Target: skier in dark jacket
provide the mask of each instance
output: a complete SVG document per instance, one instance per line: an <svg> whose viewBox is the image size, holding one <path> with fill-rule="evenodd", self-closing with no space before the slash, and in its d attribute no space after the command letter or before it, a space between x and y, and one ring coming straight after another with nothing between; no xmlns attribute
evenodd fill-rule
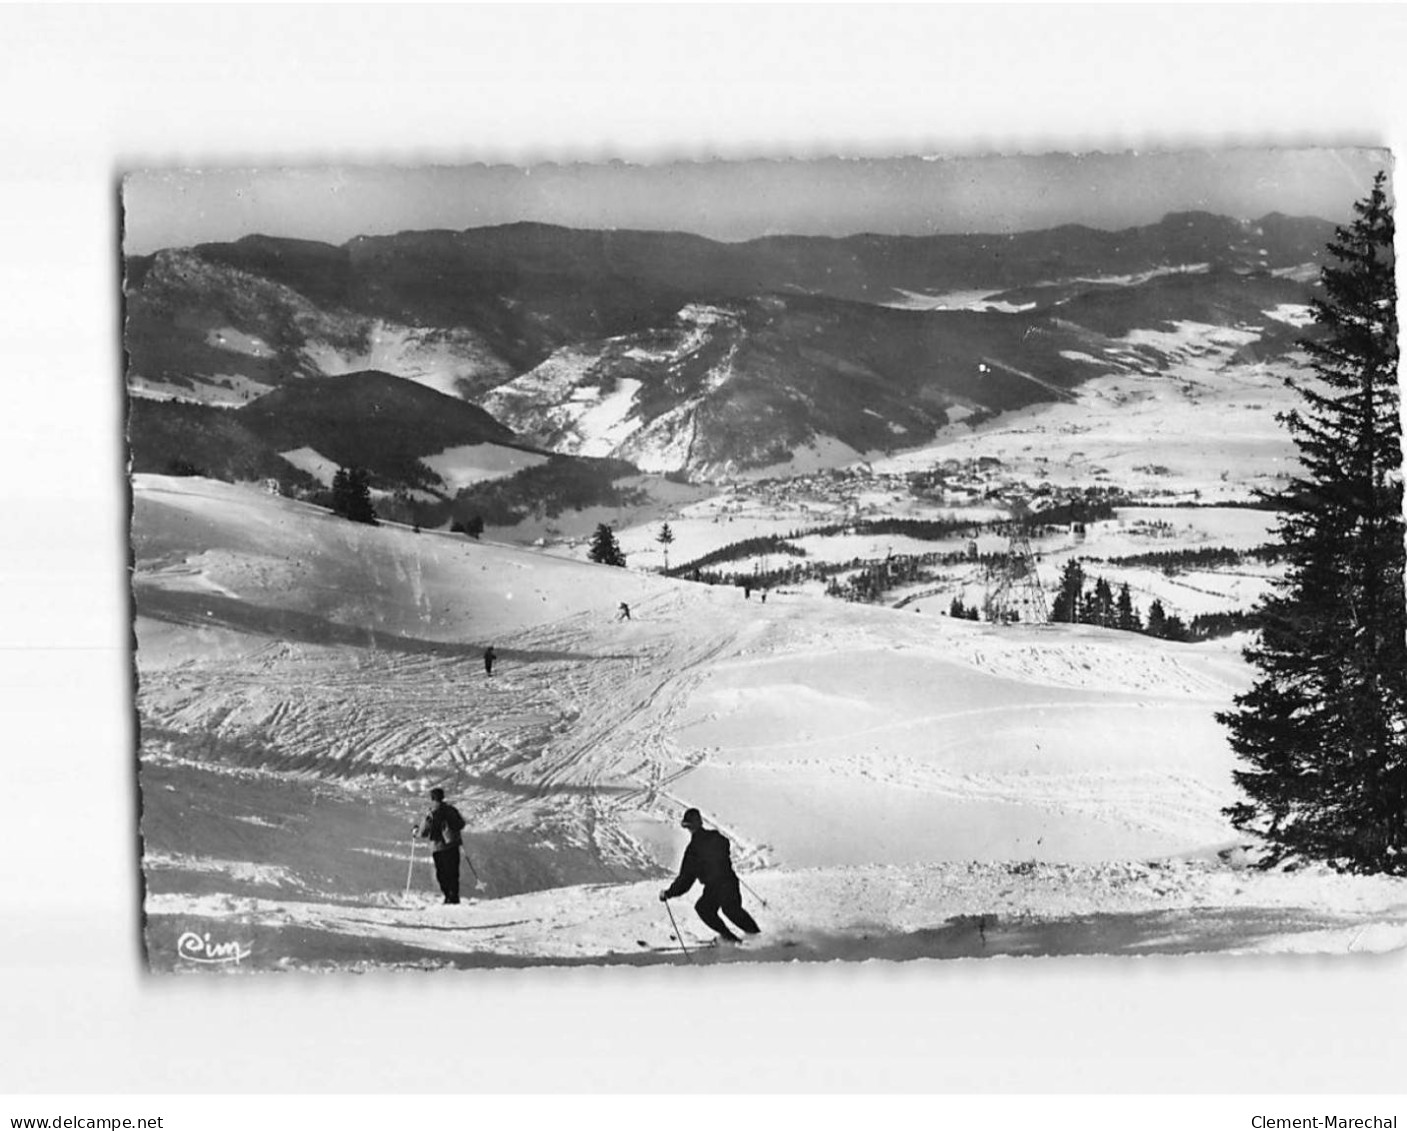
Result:
<svg viewBox="0 0 1407 1131"><path fill-rule="evenodd" d="M434 806L416 829L418 836L431 840L433 847L432 853L437 881L443 893L445 905L460 903L459 861L462 842L461 832L465 825L464 819L455 807L445 802L443 789L435 788L429 793Z"/></svg>
<svg viewBox="0 0 1407 1131"><path fill-rule="evenodd" d="M485 650L483 654L483 661L485 672L487 676L492 676L493 672L493 668L496 658L496 653L494 648L491 644Z"/></svg>
<svg viewBox="0 0 1407 1131"><path fill-rule="evenodd" d="M683 894L698 880L703 886L703 894L694 906L699 917L725 940L735 943L740 940L720 918L719 911L747 934L757 934L761 930L750 914L742 907L739 881L732 868L729 841L720 831L704 829L701 815L697 809L689 808L684 814L681 824L691 830L691 840L684 854L679 874L673 884L659 893L662 902Z"/></svg>

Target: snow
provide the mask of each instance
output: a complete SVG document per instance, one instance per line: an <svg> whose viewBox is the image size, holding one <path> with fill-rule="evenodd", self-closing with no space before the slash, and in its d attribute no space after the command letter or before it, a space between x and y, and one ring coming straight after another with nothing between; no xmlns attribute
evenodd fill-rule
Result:
<svg viewBox="0 0 1407 1131"><path fill-rule="evenodd" d="M273 351L262 339L227 326L209 330L206 336L206 344L218 349L222 349L257 358L269 358L273 356Z"/></svg>
<svg viewBox="0 0 1407 1131"><path fill-rule="evenodd" d="M718 326L736 322L738 315L724 308L698 303L690 303L681 309L676 319L686 330L685 338L670 352L675 357L683 357L695 351L705 343L709 331Z"/></svg>
<svg viewBox="0 0 1407 1131"><path fill-rule="evenodd" d="M1285 303L1263 312L1266 317L1288 324L1297 328L1301 328L1311 325L1315 322L1315 315L1312 307L1302 304Z"/></svg>
<svg viewBox="0 0 1407 1131"><path fill-rule="evenodd" d="M153 872L158 872L176 869L227 876L232 879L247 883L274 886L299 886L296 878L287 868L254 864L247 862L149 852L143 858L143 868Z"/></svg>
<svg viewBox="0 0 1407 1131"><path fill-rule="evenodd" d="M588 456L607 457L639 428L639 422L630 418L641 381L622 377L616 381L614 390L604 393L598 388L593 396L586 390L579 387L572 393L572 404L584 406L573 421L574 427L587 439L578 448L577 454Z"/></svg>
<svg viewBox="0 0 1407 1131"><path fill-rule="evenodd" d="M560 348L533 370L493 390L484 400L484 408L522 434L537 436L542 444L562 453L625 459L648 472L668 472L686 466L694 442L697 410L704 400L732 378L737 345L733 343L724 357L699 376L699 393L647 422L638 411L638 394L644 382L631 377L599 378L597 370L609 370L614 360L645 362L655 371L667 371L698 351L721 326L736 322L738 314L720 307L692 303L683 308L661 342L652 334L648 346L639 344L636 335L625 335L586 345Z"/></svg>
<svg viewBox="0 0 1407 1131"><path fill-rule="evenodd" d="M238 407L272 390L273 386L256 381L244 375L215 373L210 375L192 376L190 385L181 385L149 379L134 373L129 376L128 393L133 396L161 400L172 400L226 407Z"/></svg>
<svg viewBox="0 0 1407 1131"><path fill-rule="evenodd" d="M554 451L587 456L609 456L639 430L642 422L632 414L641 381L621 377L604 386L593 374L600 357L579 348L562 348L527 374L495 390L484 400L484 408L498 418L512 421L517 429L552 437Z"/></svg>
<svg viewBox="0 0 1407 1131"><path fill-rule="evenodd" d="M387 372L456 398L463 395L462 384L480 378L509 377L508 369L473 332L461 328L447 329L406 326L377 319L358 326L366 341L366 348L356 351L310 332L302 350L303 356L318 371L331 377L370 370Z"/></svg>
<svg viewBox="0 0 1407 1131"><path fill-rule="evenodd" d="M1163 265L1140 273L1084 277L1075 277L1068 281L1074 282L1100 285L1131 286L1142 284L1156 278L1187 274L1204 274L1210 272L1210 263Z"/></svg>
<svg viewBox="0 0 1407 1131"><path fill-rule="evenodd" d="M961 310L998 313L1018 313L1034 309L1040 304L1034 302L1018 304L1003 300L991 301L1002 290L984 289L967 289L938 293L921 292L895 287L899 298L879 305L908 310ZM1030 285L1035 288L1046 288L1072 284L1131 287L1157 278L1179 274L1204 274L1210 271L1210 263L1161 265L1142 272L1121 275L1083 276L1047 280Z"/></svg>
<svg viewBox="0 0 1407 1131"><path fill-rule="evenodd" d="M1044 867L1017 862L746 872L744 902L752 906L763 932L737 948L707 947L708 933L689 908L690 897L674 902L672 923L657 900L658 883L588 885L439 906L425 892L429 868L423 864L409 899L398 893L371 905L292 898L148 895L146 906L155 967L190 972L173 953L176 934L181 925L205 922L223 939L246 940L249 952L238 969L364 969L389 966L433 968L545 963L642 965L1059 955L1096 953L1149 954L1382 953L1407 946L1407 907L1402 884L1317 873L1291 876L1237 872L1195 861L1125 862ZM322 948L311 960L289 952L286 939L298 936L320 940Z"/></svg>
<svg viewBox="0 0 1407 1131"><path fill-rule="evenodd" d="M549 457L488 443L454 447L430 456L422 457L422 461L441 478L450 493L455 493L474 484L510 476L524 469L547 462Z"/></svg>
<svg viewBox="0 0 1407 1131"><path fill-rule="evenodd" d="M972 289L934 294L912 291L902 288L895 288L902 298L882 305L897 309L914 310L973 310L982 308L988 299L1000 291L988 289Z"/></svg>
<svg viewBox="0 0 1407 1131"><path fill-rule="evenodd" d="M146 850L148 942L157 969L186 969L174 947L180 932L199 928L249 944L248 968L677 961L655 893L684 847L677 815L693 804L729 836L765 933L735 957L753 961L992 954L1383 949L1407 942L1407 883L1317 874L1251 874L1218 853L1238 842L1219 810L1234 798L1232 755L1214 717L1250 679L1238 651L1077 626L997 627L778 592L763 604L740 593L445 535L360 526L288 499L204 479L134 476L133 536ZM423 852L406 900L406 824L431 784L444 784L470 820L469 850L487 885L474 903L436 907ZM675 910L688 942L707 933L685 903ZM491 680L479 660L490 641L501 659Z"/></svg>
<svg viewBox="0 0 1407 1131"><path fill-rule="evenodd" d="M867 456L832 436L820 434L807 444L799 447L792 454L792 459L763 467L751 468L737 473L733 478L744 481L812 474L829 468L846 466L864 460Z"/></svg>
<svg viewBox="0 0 1407 1131"><path fill-rule="evenodd" d="M1258 340L1260 335L1256 330L1228 327L1223 327L1183 320L1170 323L1172 330L1160 330L1137 328L1118 340L1131 346L1148 346L1169 354L1185 353L1190 350L1204 350L1212 346L1240 346Z"/></svg>
<svg viewBox="0 0 1407 1131"><path fill-rule="evenodd" d="M306 447L278 453L280 456L294 466L306 472L327 487L331 486L340 465L324 456L311 447Z"/></svg>
<svg viewBox="0 0 1407 1131"><path fill-rule="evenodd" d="M680 469L686 465L695 439L697 401L689 401L674 408L643 425L624 442L617 454L647 472L666 472Z"/></svg>
<svg viewBox="0 0 1407 1131"><path fill-rule="evenodd" d="M1107 348L1108 375L1097 376L1075 388L1072 401L1038 405L1002 414L973 428L963 423L949 424L926 446L874 461L875 472L898 473L929 468L947 459L1000 458L1008 479L1059 486L1111 485L1148 495L1175 491L1183 500L1245 500L1254 488L1272 490L1297 470L1296 450L1286 430L1275 420L1276 411L1292 407L1298 396L1284 385L1286 376L1302 377L1297 358L1253 363L1237 361L1237 350L1260 337L1255 331L1184 322L1165 330L1137 330ZM1161 371L1149 369L1152 355L1162 360ZM1135 349L1153 351L1141 357Z"/></svg>

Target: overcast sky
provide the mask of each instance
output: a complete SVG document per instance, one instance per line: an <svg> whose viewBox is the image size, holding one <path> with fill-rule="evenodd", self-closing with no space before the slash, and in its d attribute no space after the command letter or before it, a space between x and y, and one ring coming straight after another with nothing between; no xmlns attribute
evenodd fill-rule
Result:
<svg viewBox="0 0 1407 1131"><path fill-rule="evenodd" d="M1343 221L1389 156L1373 149L1246 149L1150 154L932 159L711 162L646 166L618 164L401 168L392 166L141 171L129 174L124 183L125 249L132 254L259 233L340 243L358 235L441 228L459 229L531 220L576 227L683 230L730 242L770 234L1008 232L1075 223L1114 229L1155 221L1169 211L1197 209L1252 219L1273 211Z"/></svg>

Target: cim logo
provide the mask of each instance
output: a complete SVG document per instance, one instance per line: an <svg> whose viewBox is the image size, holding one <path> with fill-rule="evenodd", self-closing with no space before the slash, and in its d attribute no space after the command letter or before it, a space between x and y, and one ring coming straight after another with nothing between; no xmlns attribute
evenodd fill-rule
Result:
<svg viewBox="0 0 1407 1131"><path fill-rule="evenodd" d="M177 940L177 950L179 957L194 963L215 965L232 963L237 964L252 954L252 948L242 946L237 942L212 943L210 933L202 934L187 930Z"/></svg>

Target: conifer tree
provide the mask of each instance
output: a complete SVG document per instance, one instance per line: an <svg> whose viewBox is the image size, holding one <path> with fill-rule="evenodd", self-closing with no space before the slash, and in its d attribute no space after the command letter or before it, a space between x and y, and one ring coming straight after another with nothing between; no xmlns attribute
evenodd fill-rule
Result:
<svg viewBox="0 0 1407 1131"><path fill-rule="evenodd" d="M669 568L668 559L669 546L675 539L674 535L668 523L664 522L656 537L656 541L662 545L664 554L664 570L667 574Z"/></svg>
<svg viewBox="0 0 1407 1131"><path fill-rule="evenodd" d="M1097 579L1094 587L1092 623L1105 627L1113 627L1116 623L1115 603L1112 589L1108 581L1102 577Z"/></svg>
<svg viewBox="0 0 1407 1131"><path fill-rule="evenodd" d="M601 564L624 567L626 563L626 559L618 544L610 527L603 523L596 528L588 555L590 560Z"/></svg>
<svg viewBox="0 0 1407 1131"><path fill-rule="evenodd" d="M377 516L370 496L369 475L363 468L353 466L349 468L340 468L334 475L332 486L332 510L336 514L354 521L378 526Z"/></svg>
<svg viewBox="0 0 1407 1131"><path fill-rule="evenodd" d="M1298 388L1303 407L1282 417L1297 445L1303 472L1281 500L1277 534L1289 564L1286 578L1257 611L1258 639L1244 652L1260 676L1230 711L1219 714L1241 765L1233 777L1246 799L1224 810L1235 826L1264 840L1267 867L1288 858L1320 860L1347 871L1407 873L1407 620L1404 610L1404 555L1392 215L1380 173L1369 195L1355 205L1356 218L1328 247L1335 262L1322 271L1323 297L1313 302L1322 337L1305 342L1318 382Z"/></svg>
<svg viewBox="0 0 1407 1131"><path fill-rule="evenodd" d="M1129 585L1125 582L1121 587L1117 600L1116 625L1120 630L1136 632L1141 631L1142 627L1141 621L1132 601Z"/></svg>
<svg viewBox="0 0 1407 1131"><path fill-rule="evenodd" d="M1080 618L1083 588L1085 577L1079 558L1068 560L1063 568L1060 580L1060 586L1052 606L1051 621L1059 623L1076 623Z"/></svg>

